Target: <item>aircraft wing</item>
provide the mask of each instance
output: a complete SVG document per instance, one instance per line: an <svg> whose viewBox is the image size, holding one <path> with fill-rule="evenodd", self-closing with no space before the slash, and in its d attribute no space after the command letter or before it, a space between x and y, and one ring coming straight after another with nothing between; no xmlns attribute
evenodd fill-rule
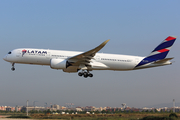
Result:
<svg viewBox="0 0 180 120"><path fill-rule="evenodd" d="M70 64L74 66L84 66L82 65L87 66L91 64L88 64L92 61L90 60L93 59L93 58L97 52L103 48L107 43L109 40L109 39L105 41L101 44L95 48L86 52L80 54L69 58L67 59Z"/></svg>

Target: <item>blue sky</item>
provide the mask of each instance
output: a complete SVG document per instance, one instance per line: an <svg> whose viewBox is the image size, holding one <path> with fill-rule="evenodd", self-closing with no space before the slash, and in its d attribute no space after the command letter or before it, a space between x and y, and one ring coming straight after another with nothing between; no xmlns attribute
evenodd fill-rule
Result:
<svg viewBox="0 0 180 120"><path fill-rule="evenodd" d="M179 0L157 0L146 1L142 0L112 0L91 0L87 1L81 0L37 0L8 0L0 0L0 53L1 59L9 51L18 48L26 47L31 48L39 48L63 50L86 51L91 49L97 46L105 40L110 39L108 43L100 52L143 56L147 56L153 49L169 35L173 35L178 36L177 40L169 53L168 57L175 57L174 62L171 66L167 66L142 70L132 71L93 71L94 77L91 79L85 79L80 77L76 74L65 73L60 70L53 70L48 66L40 66L15 64L16 71L12 72L10 64L0 59L0 105L25 105L27 99L29 99L31 105L35 101L39 101L35 104L43 106L45 102L55 104L65 105L65 103L73 103L76 105L84 106L89 105L98 107L103 106L120 107L122 103L126 103L129 107L140 107L157 104L170 102L174 99L180 103L179 90L179 73L180 57L179 52L180 44L179 40L180 34L180 29Z"/></svg>

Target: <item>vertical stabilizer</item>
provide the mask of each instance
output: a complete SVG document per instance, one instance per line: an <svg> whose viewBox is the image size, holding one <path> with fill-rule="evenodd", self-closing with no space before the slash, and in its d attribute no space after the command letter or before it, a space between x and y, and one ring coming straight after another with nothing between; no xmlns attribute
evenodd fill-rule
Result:
<svg viewBox="0 0 180 120"><path fill-rule="evenodd" d="M162 59L166 58L167 55L170 50L170 49L174 43L177 37L173 36L170 36L168 37L159 45L152 51L150 55L143 59L136 67L138 67L149 63L154 62L158 60L162 60Z"/></svg>

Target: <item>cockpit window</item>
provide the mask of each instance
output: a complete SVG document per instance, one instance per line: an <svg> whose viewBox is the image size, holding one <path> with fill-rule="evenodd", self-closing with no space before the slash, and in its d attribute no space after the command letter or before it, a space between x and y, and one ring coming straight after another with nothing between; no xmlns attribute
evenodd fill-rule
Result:
<svg viewBox="0 0 180 120"><path fill-rule="evenodd" d="M8 52L8 54L11 54L11 52Z"/></svg>

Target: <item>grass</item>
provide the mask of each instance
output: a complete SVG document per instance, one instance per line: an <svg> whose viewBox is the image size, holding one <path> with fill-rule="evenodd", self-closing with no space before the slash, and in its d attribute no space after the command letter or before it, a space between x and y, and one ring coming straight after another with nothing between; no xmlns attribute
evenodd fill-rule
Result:
<svg viewBox="0 0 180 120"><path fill-rule="evenodd" d="M95 115L89 114L63 114L65 115L57 114L56 115L50 114L31 114L30 117L32 119L39 119L44 120L48 119L65 120L180 120L180 114L175 114L179 117L178 118L174 117L169 117L170 113L124 113L120 114L93 114ZM12 115L11 118L21 118L25 118L25 116L23 117L23 115Z"/></svg>

